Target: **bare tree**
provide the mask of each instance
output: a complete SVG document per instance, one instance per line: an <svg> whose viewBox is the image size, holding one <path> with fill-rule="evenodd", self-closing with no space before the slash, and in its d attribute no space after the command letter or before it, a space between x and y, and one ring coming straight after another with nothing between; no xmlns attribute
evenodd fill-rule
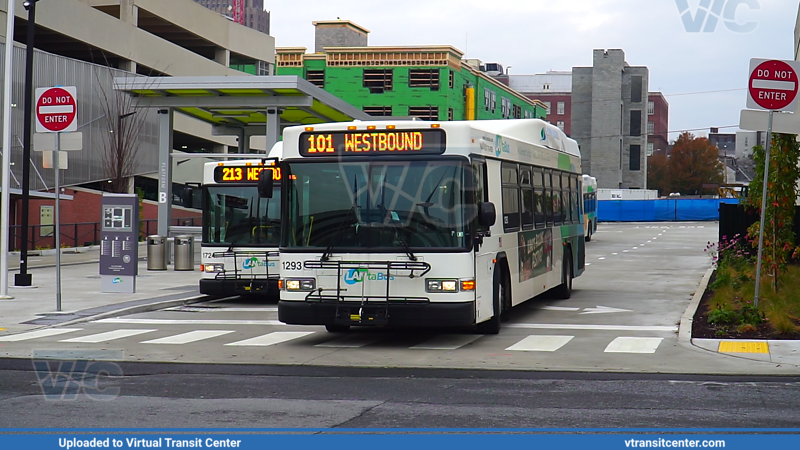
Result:
<svg viewBox="0 0 800 450"><path fill-rule="evenodd" d="M98 94L104 115L102 121L110 132L102 134L104 150L101 154L101 162L105 173L110 182L108 187L111 192L118 193L129 193L132 178L139 164L139 150L142 146L147 124L147 110L149 101L147 97L139 96L132 96L124 92L113 89L113 78L135 78L141 75L114 69L104 54L105 67L95 67L94 72ZM102 70L106 70L112 83L103 83L102 76Z"/></svg>

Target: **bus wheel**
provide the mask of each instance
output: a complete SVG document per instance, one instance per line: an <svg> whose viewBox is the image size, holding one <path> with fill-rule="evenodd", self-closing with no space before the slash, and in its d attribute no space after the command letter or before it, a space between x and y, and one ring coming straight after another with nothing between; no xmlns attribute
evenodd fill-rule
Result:
<svg viewBox="0 0 800 450"><path fill-rule="evenodd" d="M325 326L327 331L330 332L345 332L349 331L350 327L350 326L346 325L330 324L326 325Z"/></svg>
<svg viewBox="0 0 800 450"><path fill-rule="evenodd" d="M498 334L501 328L502 312L502 308L505 303L505 298L508 294L507 285L504 281L505 278L501 272L500 267L495 267L493 281L494 286L493 291L493 314L492 318L477 325L477 332L481 334Z"/></svg>
<svg viewBox="0 0 800 450"><path fill-rule="evenodd" d="M572 267L571 254L567 253L564 258L564 262L562 272L562 284L557 288L556 293L558 298L563 299L569 299L571 296L573 276Z"/></svg>
<svg viewBox="0 0 800 450"><path fill-rule="evenodd" d="M586 235L585 240L587 242L591 241L592 237L592 230L590 225L588 229L588 234Z"/></svg>

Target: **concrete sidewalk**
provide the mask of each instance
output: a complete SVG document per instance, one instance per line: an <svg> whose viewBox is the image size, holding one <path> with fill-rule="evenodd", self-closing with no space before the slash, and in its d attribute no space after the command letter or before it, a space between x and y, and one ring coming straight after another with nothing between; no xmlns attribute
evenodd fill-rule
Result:
<svg viewBox="0 0 800 450"><path fill-rule="evenodd" d="M28 273L32 275L34 287L14 287L14 276L19 270L19 255L9 255L9 294L15 298L0 301L0 334L14 333L57 324L61 325L114 314L139 312L182 304L187 301L203 298L198 290L201 274L197 264L194 271L174 271L170 265L166 271L147 271L144 246L140 246L139 276L137 277L136 292L132 294L108 293L101 292L99 269L99 249L84 249L77 253L71 249L65 249L61 256L61 312L56 311L56 254L44 254L40 256L28 256Z"/></svg>

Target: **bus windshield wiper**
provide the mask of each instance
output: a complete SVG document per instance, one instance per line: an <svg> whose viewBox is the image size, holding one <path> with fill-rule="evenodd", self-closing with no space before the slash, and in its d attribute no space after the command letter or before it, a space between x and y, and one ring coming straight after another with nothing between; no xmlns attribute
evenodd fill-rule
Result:
<svg viewBox="0 0 800 450"><path fill-rule="evenodd" d="M411 261L417 261L417 257L415 256L406 240L400 235L397 226L391 224L390 227L392 228L394 237L402 246L404 251ZM385 188L386 178L384 175L381 188L381 202L378 207L384 217L383 222L385 223L387 219L393 220L390 215L389 212L385 206Z"/></svg>
<svg viewBox="0 0 800 450"><path fill-rule="evenodd" d="M357 179L354 175L354 193L352 206L340 223L332 237L330 242L321 256L320 261L327 261L331 255L333 247L340 240L342 229L346 222L349 220L350 216L355 214L357 206L357 194L358 196Z"/></svg>

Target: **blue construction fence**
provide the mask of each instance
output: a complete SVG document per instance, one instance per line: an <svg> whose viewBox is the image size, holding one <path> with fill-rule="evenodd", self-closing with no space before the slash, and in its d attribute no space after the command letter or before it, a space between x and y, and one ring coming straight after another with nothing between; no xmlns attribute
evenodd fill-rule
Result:
<svg viewBox="0 0 800 450"><path fill-rule="evenodd" d="M598 200L598 222L639 222L662 221L714 221L720 218L719 205L724 203L729 204L738 204L740 199L732 198L721 198L717 199L669 199L647 200Z"/></svg>

